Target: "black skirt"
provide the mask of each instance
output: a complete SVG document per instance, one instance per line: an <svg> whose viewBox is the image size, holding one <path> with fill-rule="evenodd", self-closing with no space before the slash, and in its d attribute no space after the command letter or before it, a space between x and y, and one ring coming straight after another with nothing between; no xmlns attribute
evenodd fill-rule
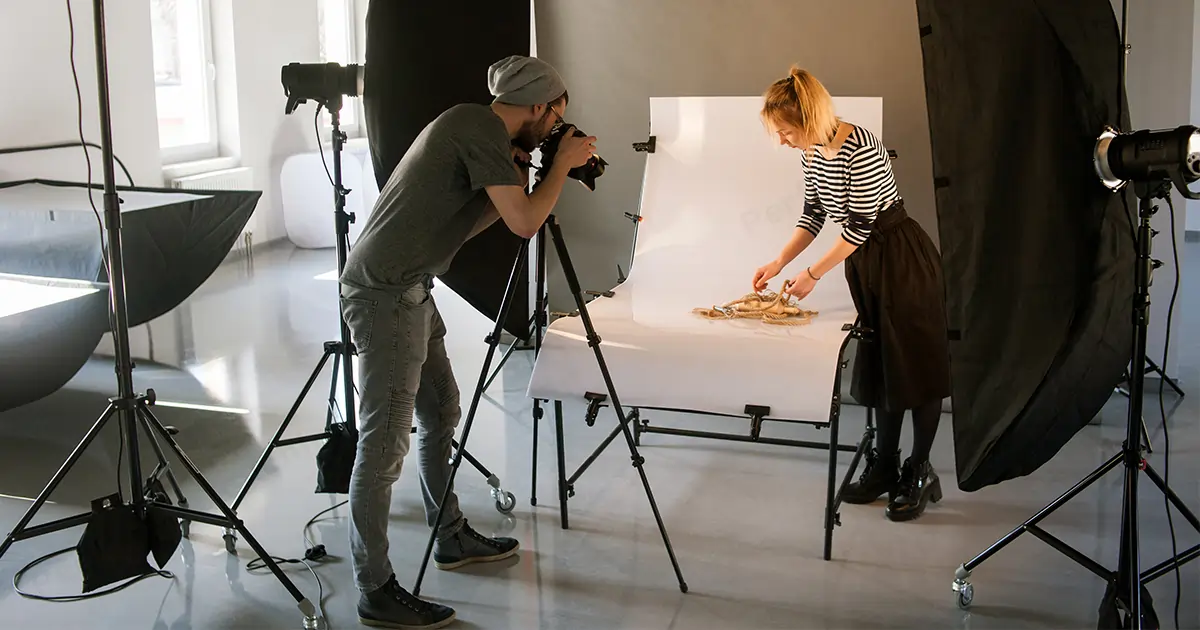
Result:
<svg viewBox="0 0 1200 630"><path fill-rule="evenodd" d="M851 387L852 397L862 405L896 411L915 408L950 396L950 370L944 287L939 253L927 233L907 213L901 200L879 214L869 239L845 260L844 268L849 289L859 316L860 325L872 330L870 341L858 341Z"/></svg>

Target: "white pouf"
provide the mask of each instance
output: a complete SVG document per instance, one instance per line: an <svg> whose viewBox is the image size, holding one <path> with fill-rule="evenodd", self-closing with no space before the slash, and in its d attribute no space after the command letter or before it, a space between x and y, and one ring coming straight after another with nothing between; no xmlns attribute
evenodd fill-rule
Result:
<svg viewBox="0 0 1200 630"><path fill-rule="evenodd" d="M333 168L331 151L327 151L324 159L330 168L327 175L320 153L314 152L290 156L283 164L280 177L281 195L285 226L289 240L298 247L312 249L334 247L336 242L333 189L330 180ZM342 168L343 186L351 190L346 199L345 211L356 214L356 221L349 226L349 236L352 243L361 232L371 206L365 203L364 171L360 158L343 151Z"/></svg>

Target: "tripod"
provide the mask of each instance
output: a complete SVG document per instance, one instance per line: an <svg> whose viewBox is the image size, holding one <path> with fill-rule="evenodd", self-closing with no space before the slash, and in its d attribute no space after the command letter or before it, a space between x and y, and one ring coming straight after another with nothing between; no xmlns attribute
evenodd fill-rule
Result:
<svg viewBox="0 0 1200 630"><path fill-rule="evenodd" d="M643 466L644 460L638 452L634 438L629 428L629 419L622 407L600 347L601 341L590 319L579 281L572 264L559 226L554 215L550 215L537 234L539 267L544 261L545 230L549 229L565 276L587 333L588 345L593 348L599 368L605 380L610 399L629 448L633 466L637 469L680 586L682 592L688 591ZM453 459L450 480L439 504L444 506L452 489L454 477L461 463L460 454L466 445L507 313L511 305L528 253L529 240L522 243L516 258L493 330L487 339L489 347L466 419L462 436L462 447ZM440 508L431 531L420 570L413 591L418 596L441 522L442 514ZM539 268L538 296L540 314L544 279ZM535 338L540 350L540 328ZM535 421L540 415L540 406L536 406ZM540 326L541 315L537 315L535 323Z"/></svg>
<svg viewBox="0 0 1200 630"><path fill-rule="evenodd" d="M357 439L354 398L356 391L354 380L352 357L356 355L356 350L350 338L350 331L344 318L339 314L339 340L324 342L323 353L285 418L262 453L231 506L236 512L275 448L322 440L332 437L334 428L334 416L338 407L336 397L340 373L345 403L343 423L351 438ZM339 277L344 269L349 249L349 225L355 221L355 216L345 211L346 196L351 192L342 185L342 153L347 137L340 129L340 113L343 99L339 94L318 103L327 109L332 119L334 211L336 238L337 269ZM304 436L286 439L282 437L327 363L332 357L333 365L324 431ZM227 530L224 536L227 548L232 554L236 540L232 531ZM291 114L297 103L289 101L286 113Z"/></svg>
<svg viewBox="0 0 1200 630"><path fill-rule="evenodd" d="M1145 370L1134 370L1131 375L1126 438L1120 451L1061 496L975 558L957 568L953 585L959 607L966 609L973 601L974 588L967 580L975 568L1027 531L1105 580L1114 605L1108 619L1102 618L1102 627L1127 628L1157 627L1156 616L1144 585L1199 557L1200 544L1143 572L1139 548L1138 503L1138 479L1143 472L1196 530L1200 532L1200 521L1168 486L1144 457L1140 430L1144 397ZM1039 522L1121 464L1124 468L1123 509L1118 570L1110 571L1039 527ZM1150 280L1152 269L1161 264L1150 258L1152 235L1150 220L1157 210L1152 201L1170 195L1170 181L1134 184L1139 200L1139 227L1137 233L1137 260L1135 273L1133 366L1146 356ZM1115 619L1123 614L1125 620Z"/></svg>
<svg viewBox="0 0 1200 630"><path fill-rule="evenodd" d="M153 389L142 395L134 393L122 251L120 202L114 184L115 180L103 0L93 0L104 186L103 200L109 269L110 323L114 340L118 395L110 399L106 409L45 487L0 547L1 558L15 541L28 539L58 531L115 515L125 515L148 526L143 532L147 539L180 534L161 527L165 520L173 530L179 519L229 528L238 531L295 600L303 615L305 629L317 629L320 618L315 608L282 571L173 439L172 432L157 419L148 407L156 401ZM130 500L127 504L119 493L93 502L93 512L57 520L33 527L29 523L93 441L115 414L118 418L122 432L123 447L128 450L127 476L130 489ZM155 434L161 437L220 512L221 516L188 509L173 475L167 466ZM140 459L138 426L147 430L159 464L148 480L143 481ZM98 527L99 548L115 553L127 550L124 539L113 539L114 534ZM172 506L156 488L164 471L181 506ZM173 553L179 539L165 538ZM138 558L119 558L123 561Z"/></svg>
<svg viewBox="0 0 1200 630"><path fill-rule="evenodd" d="M1178 383L1178 381L1167 376L1163 368L1147 356L1144 361L1144 374L1157 374L1159 378L1163 379L1166 385L1170 386L1181 399L1186 395ZM1118 386L1117 390L1123 395L1129 397L1129 391L1122 387ZM1126 377L1125 382L1130 381Z"/></svg>
<svg viewBox="0 0 1200 630"><path fill-rule="evenodd" d="M358 434L354 401L355 387L352 357L357 355L345 317L339 316L339 340L325 342L323 353L285 418L262 453L232 504L233 511L238 509L275 448L323 440L332 437L335 429L334 416L338 408L336 397L340 373L345 402L344 414L341 423L350 439L356 442ZM355 216L345 211L346 197L351 191L343 186L342 169L342 154L347 137L340 129L340 113L344 98L339 94L318 102L330 113L332 125L333 162L332 183L334 188L337 271L339 278L344 270L349 250L349 225L355 221ZM333 364L324 431L304 436L284 439L283 436L327 363L332 358ZM486 477L498 512L509 514L515 506L515 497L501 487L499 479L469 453L463 455ZM227 529L224 535L227 550L233 554L236 538L233 531ZM287 110L288 115L294 110L297 102L290 101Z"/></svg>

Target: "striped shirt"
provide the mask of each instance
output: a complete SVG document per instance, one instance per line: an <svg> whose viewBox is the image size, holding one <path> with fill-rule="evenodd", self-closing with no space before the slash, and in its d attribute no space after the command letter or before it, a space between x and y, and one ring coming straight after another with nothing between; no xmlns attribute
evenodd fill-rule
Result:
<svg viewBox="0 0 1200 630"><path fill-rule="evenodd" d="M833 159L827 159L819 150L805 151L802 161L805 173L805 193L804 212L796 224L816 236L823 227L827 215L843 227L842 238L856 246L863 244L868 238L879 212L900 198L886 148L876 135L856 125L854 131L848 136Z"/></svg>

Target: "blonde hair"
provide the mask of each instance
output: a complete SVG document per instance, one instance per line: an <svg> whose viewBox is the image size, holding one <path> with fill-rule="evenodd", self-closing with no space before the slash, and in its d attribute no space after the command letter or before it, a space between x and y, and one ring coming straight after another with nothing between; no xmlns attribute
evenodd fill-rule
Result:
<svg viewBox="0 0 1200 630"><path fill-rule="evenodd" d="M839 125L832 98L824 86L810 72L793 65L787 77L776 81L765 91L761 116L766 124L791 127L799 131L809 147L830 142L836 135Z"/></svg>

